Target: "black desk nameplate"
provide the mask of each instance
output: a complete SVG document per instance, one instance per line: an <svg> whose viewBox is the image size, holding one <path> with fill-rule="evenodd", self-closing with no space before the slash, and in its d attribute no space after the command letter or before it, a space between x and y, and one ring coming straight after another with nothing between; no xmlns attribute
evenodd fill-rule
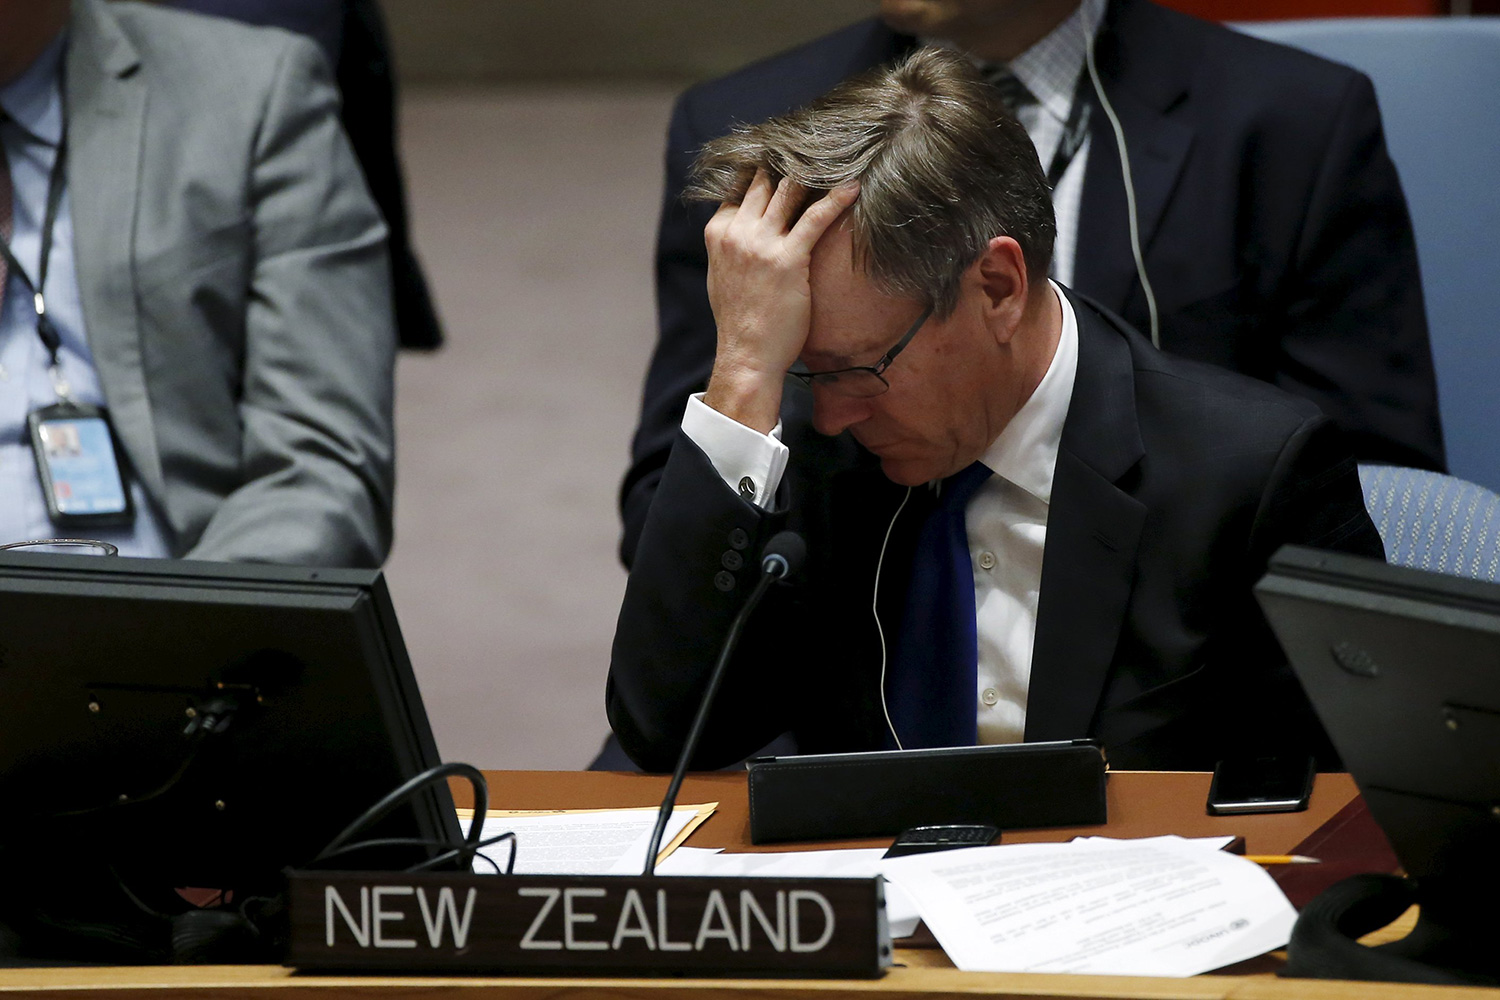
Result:
<svg viewBox="0 0 1500 1000"><path fill-rule="evenodd" d="M287 964L303 970L379 972L522 973L553 975L713 975L877 978L892 961L882 879L650 877L632 876L506 876L423 873L295 872L290 873L290 946Z"/></svg>

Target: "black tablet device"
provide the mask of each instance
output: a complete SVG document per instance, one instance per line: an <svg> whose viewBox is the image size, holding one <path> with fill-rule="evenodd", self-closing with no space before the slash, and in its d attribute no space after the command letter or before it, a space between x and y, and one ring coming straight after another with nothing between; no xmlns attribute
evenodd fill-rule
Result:
<svg viewBox="0 0 1500 1000"><path fill-rule="evenodd" d="M1358 784L1373 815L1390 840L1404 869L1422 884L1424 905L1449 897L1463 911L1470 900L1483 898L1487 908L1500 884L1500 620L1500 585L1391 566L1376 560L1287 546L1277 553L1255 591L1269 621L1340 755Z"/></svg>
<svg viewBox="0 0 1500 1000"><path fill-rule="evenodd" d="M91 864L147 902L165 888L198 887L253 892L275 883L284 867L306 864L344 827L401 782L440 762L384 580L379 572L24 553L0 553L0 852L9 867L58 872ZM368 835L455 843L460 829L445 785L424 790ZM376 869L404 867L439 852L431 847L402 846L346 857L346 865Z"/></svg>
<svg viewBox="0 0 1500 1000"><path fill-rule="evenodd" d="M912 827L942 824L987 825L1002 830L1103 824L1107 821L1106 762L1102 748L1090 739L1016 744L753 758L747 762L751 841L756 844L801 840L895 836Z"/></svg>

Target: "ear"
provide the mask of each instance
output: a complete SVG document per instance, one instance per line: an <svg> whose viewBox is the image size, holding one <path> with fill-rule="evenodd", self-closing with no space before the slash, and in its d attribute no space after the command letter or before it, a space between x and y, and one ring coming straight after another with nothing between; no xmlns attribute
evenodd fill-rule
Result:
<svg viewBox="0 0 1500 1000"><path fill-rule="evenodd" d="M1023 252L1017 241L1011 237L999 236L991 239L974 267L977 276L980 306L987 325L1000 343L1008 343L1021 322L1030 294L1029 278Z"/></svg>

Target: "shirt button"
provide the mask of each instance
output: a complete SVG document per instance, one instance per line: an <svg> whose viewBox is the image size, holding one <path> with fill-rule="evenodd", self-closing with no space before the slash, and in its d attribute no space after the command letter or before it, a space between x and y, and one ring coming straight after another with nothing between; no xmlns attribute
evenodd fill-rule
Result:
<svg viewBox="0 0 1500 1000"><path fill-rule="evenodd" d="M991 570L996 564L996 557L991 551L982 551L979 556L979 566L984 570Z"/></svg>
<svg viewBox="0 0 1500 1000"><path fill-rule="evenodd" d="M985 706L993 706L999 701L999 694L997 690L991 687L984 689L981 695L981 700Z"/></svg>
<svg viewBox="0 0 1500 1000"><path fill-rule="evenodd" d="M747 500L753 500L756 494L756 486L754 480L748 476L743 478L739 481L738 488L738 492L741 497Z"/></svg>

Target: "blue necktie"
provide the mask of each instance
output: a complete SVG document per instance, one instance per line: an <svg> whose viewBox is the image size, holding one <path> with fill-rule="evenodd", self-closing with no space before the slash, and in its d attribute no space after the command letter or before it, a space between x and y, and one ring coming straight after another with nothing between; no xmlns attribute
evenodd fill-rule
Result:
<svg viewBox="0 0 1500 1000"><path fill-rule="evenodd" d="M993 473L977 461L944 482L938 503L920 531L913 563L902 627L888 672L886 691L891 721L905 748L975 745L977 741L977 641L975 596L964 511L970 499Z"/></svg>

